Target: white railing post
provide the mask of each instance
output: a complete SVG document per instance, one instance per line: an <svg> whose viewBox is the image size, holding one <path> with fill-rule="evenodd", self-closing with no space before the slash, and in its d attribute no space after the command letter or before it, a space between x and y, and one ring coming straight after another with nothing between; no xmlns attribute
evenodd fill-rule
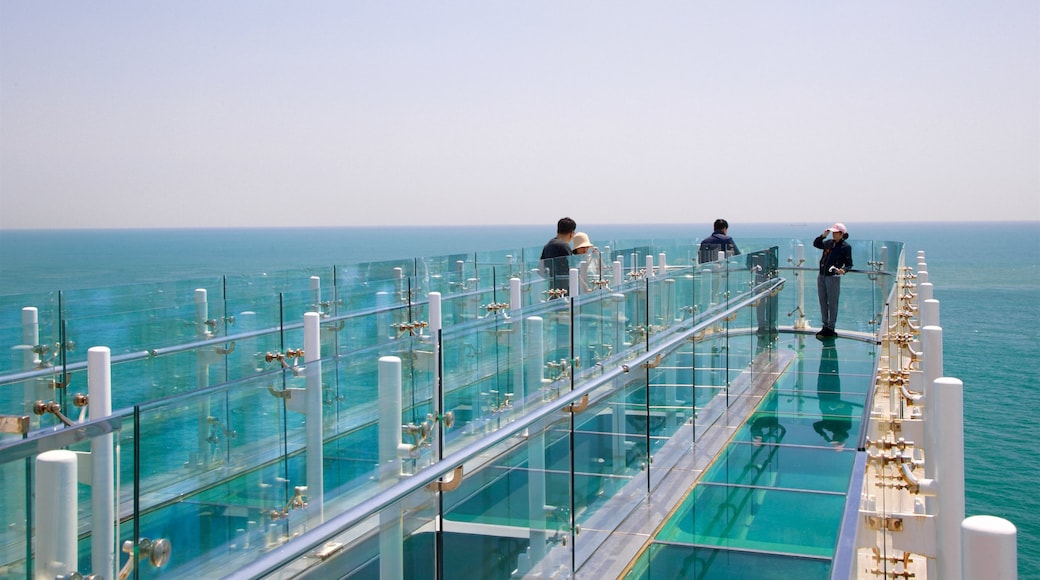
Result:
<svg viewBox="0 0 1040 580"><path fill-rule="evenodd" d="M205 465L211 462L209 437L211 404L209 397L203 397L199 402L197 409L198 430L196 460L194 465ZM208 303L208 293L206 289L200 288L194 290L195 318L196 332L199 339L207 339ZM201 390L209 386L209 363L207 353L202 349L196 349L194 353L196 370L196 388Z"/></svg>
<svg viewBox="0 0 1040 580"><path fill-rule="evenodd" d="M934 458L935 476L938 486L935 517L937 554L944 555L936 561L937 578L961 579L961 560L957 555L961 549L961 525L965 515L963 411L963 383L958 378L940 377L934 381L932 392L932 422L936 423L937 447L926 448Z"/></svg>
<svg viewBox="0 0 1040 580"><path fill-rule="evenodd" d="M306 417L305 428L307 445L306 450L307 493L309 505L316 505L316 509L312 512L319 522L324 520L323 479L323 399L320 330L320 313L307 311L304 315L304 356L306 379Z"/></svg>
<svg viewBox="0 0 1040 580"><path fill-rule="evenodd" d="M979 515L965 518L961 524L962 536L962 571L964 580L978 579L995 580L1017 580L1017 528L1008 520L993 516Z"/></svg>
<svg viewBox="0 0 1040 580"><path fill-rule="evenodd" d="M35 369L41 360L33 348L39 344L39 332L38 311L37 307L23 307L22 312L22 365L23 370L28 371ZM35 427L39 427L39 420L31 410L38 397L36 393L36 380L30 379L23 382L23 413L30 418Z"/></svg>
<svg viewBox="0 0 1040 580"><path fill-rule="evenodd" d="M114 440L112 432L91 438L91 505L93 522L91 536L92 572L110 578L115 578L117 548L115 535L116 515ZM110 416L112 412L111 381L111 356L109 347L97 346L88 349L88 394L90 419L94 420Z"/></svg>
<svg viewBox="0 0 1040 580"><path fill-rule="evenodd" d="M429 327L433 343L433 363L432 402L435 425L435 432L432 440L434 461L440 460L443 447L443 393L441 389L440 358L441 346L440 342L442 326L442 296L440 292L429 292L428 297L428 303Z"/></svg>
<svg viewBox="0 0 1040 580"><path fill-rule="evenodd" d="M34 491L35 562L34 580L52 580L58 576L64 576L77 571L78 565L77 537L78 529L78 497L77 492L78 462L76 453L66 450L52 450L41 453L36 460Z"/></svg>
<svg viewBox="0 0 1040 580"><path fill-rule="evenodd" d="M524 379L524 354L525 350L524 339L524 328L522 312L522 288L520 279L515 277L510 279L510 308L511 312L510 355L510 370L512 378L513 391L516 395L517 401L521 409L526 409L526 391Z"/></svg>
<svg viewBox="0 0 1040 580"><path fill-rule="evenodd" d="M379 449L379 481L391 483L400 477L400 462L398 458L398 451L401 445L402 421L402 395L401 358L393 356L384 356L378 360L378 389L380 405L378 451ZM403 578L403 532L401 507L399 503L380 511L379 556L380 580L399 580Z"/></svg>
<svg viewBox="0 0 1040 580"><path fill-rule="evenodd" d="M805 314L805 277L802 271L798 269L804 262L804 253L805 249L804 244L799 243L796 247L794 267L795 265L795 277L797 281L796 287L798 318L794 324L794 328L798 330L805 330L810 327L808 319Z"/></svg>

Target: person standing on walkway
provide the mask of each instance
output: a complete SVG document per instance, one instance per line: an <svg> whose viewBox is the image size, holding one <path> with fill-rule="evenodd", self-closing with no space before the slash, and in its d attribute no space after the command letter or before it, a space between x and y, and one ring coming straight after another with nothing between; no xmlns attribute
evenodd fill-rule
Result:
<svg viewBox="0 0 1040 580"><path fill-rule="evenodd" d="M853 267L851 246L847 243L848 235L846 227L843 223L836 223L814 239L813 246L822 250L817 283L822 322L822 329L816 334L817 338L833 337L837 335L835 327L838 310L840 289L840 277Z"/></svg>
<svg viewBox="0 0 1040 580"><path fill-rule="evenodd" d="M567 290L569 286L569 258L572 254L570 243L574 236L576 228L576 222L567 216L558 220L557 235L548 241L543 248L540 258L543 275L550 281L551 290Z"/></svg>
<svg viewBox="0 0 1040 580"><path fill-rule="evenodd" d="M727 258L741 254L732 237L728 236L728 223L726 219L719 218L714 221L712 234L700 242L698 254L698 263L702 264L717 261L719 252L725 252Z"/></svg>

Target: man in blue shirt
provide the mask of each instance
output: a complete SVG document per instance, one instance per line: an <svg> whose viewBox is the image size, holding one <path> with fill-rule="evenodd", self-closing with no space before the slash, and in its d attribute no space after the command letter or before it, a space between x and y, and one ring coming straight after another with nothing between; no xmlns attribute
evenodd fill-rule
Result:
<svg viewBox="0 0 1040 580"><path fill-rule="evenodd" d="M741 254L732 238L727 234L728 230L728 222L724 219L716 219L713 226L714 230L712 234L700 242L698 257L698 264L717 261L719 252L725 252L727 257L730 257Z"/></svg>

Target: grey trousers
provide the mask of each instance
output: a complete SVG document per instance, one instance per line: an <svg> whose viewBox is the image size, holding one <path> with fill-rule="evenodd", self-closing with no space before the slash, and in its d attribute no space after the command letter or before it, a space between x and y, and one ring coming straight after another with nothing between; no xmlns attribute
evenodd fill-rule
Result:
<svg viewBox="0 0 1040 580"><path fill-rule="evenodd" d="M822 317L822 326L834 330L838 311L840 288L840 276L822 275L818 275L817 283L821 315Z"/></svg>

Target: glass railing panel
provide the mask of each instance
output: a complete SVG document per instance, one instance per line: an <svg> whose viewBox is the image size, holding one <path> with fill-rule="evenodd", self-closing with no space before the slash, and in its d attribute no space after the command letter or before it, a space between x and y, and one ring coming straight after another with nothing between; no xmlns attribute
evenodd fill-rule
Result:
<svg viewBox="0 0 1040 580"><path fill-rule="evenodd" d="M447 330L443 333L444 411L453 413L455 424L448 436L447 450L457 449L481 437L497 430L525 411L541 404L545 396L540 378L544 372L544 360L535 349L544 335L535 322L506 317L501 313L492 315L479 325ZM531 349L525 350L523 340L531 339ZM525 363L524 356L530 356L530 363ZM525 375L525 364L532 365Z"/></svg>
<svg viewBox="0 0 1040 580"><path fill-rule="evenodd" d="M134 455L132 445L127 448L128 455L120 457L115 443L122 435L121 429L131 426L125 417L112 417L45 434L38 434L24 441L9 443L0 451L0 474L4 483L4 492L0 501L0 516L4 524L0 534L0 569L6 577L53 577L73 572L113 574L119 563L109 558L110 570L96 570L91 561L96 557L106 558L114 555L96 546L92 539L108 540L107 547L114 546L116 538L116 502L119 495L118 461L130 462Z"/></svg>
<svg viewBox="0 0 1040 580"><path fill-rule="evenodd" d="M87 314L87 305L81 303L63 317L66 327L66 342L69 348L68 362L85 360L86 350L94 346L108 346L114 356L128 353L159 349L196 341L206 334L206 319L196 316L196 306L190 299L172 306L132 310L98 314Z"/></svg>
<svg viewBox="0 0 1040 580"><path fill-rule="evenodd" d="M725 394L728 392L727 345L724 335L710 332L714 328L709 328L707 332L692 342L690 353L693 371L693 393L695 408L694 422L695 433L699 433L713 424L722 416L726 406ZM723 404L713 403L721 397Z"/></svg>
<svg viewBox="0 0 1040 580"><path fill-rule="evenodd" d="M602 373L609 366L614 365L628 346L625 341L627 337L624 295L611 293L605 289L597 289L571 300L574 318L574 352L576 371L582 380L587 380Z"/></svg>
<svg viewBox="0 0 1040 580"><path fill-rule="evenodd" d="M531 430L528 437L498 446L480 457L493 458L467 465L464 478L458 489L443 493L445 533L466 540L466 546L488 548L462 553L449 550L450 543L445 545L446 578L455 574L483 578L507 578L515 569L522 574L554 571L563 566L570 567L570 502L569 466L560 465L567 453L569 438L554 429L547 431L539 428Z"/></svg>
<svg viewBox="0 0 1040 580"><path fill-rule="evenodd" d="M139 468L140 486L144 507L156 505L201 486L239 472L281 460L286 452L299 449L299 442L288 446L283 433L283 425L295 417L286 415L284 408L285 399L276 395L285 391L282 382L275 374L226 387L176 398L141 408L140 445L142 463Z"/></svg>

